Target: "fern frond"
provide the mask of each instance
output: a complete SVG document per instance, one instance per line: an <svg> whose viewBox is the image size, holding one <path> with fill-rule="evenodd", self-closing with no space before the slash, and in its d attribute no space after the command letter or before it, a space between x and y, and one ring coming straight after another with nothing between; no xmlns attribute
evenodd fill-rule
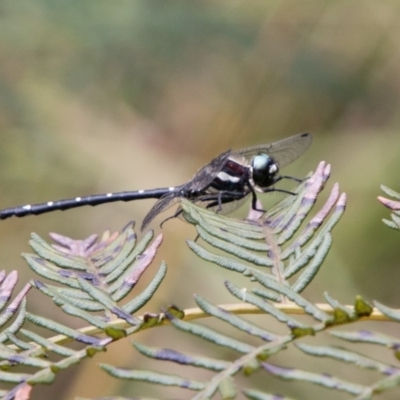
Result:
<svg viewBox="0 0 400 400"><path fill-rule="evenodd" d="M383 219L384 224L391 228L396 230L400 230L400 200L400 194L389 188L384 185L381 185L381 189L388 195L398 200L393 200L386 198L382 196L378 196L378 200L386 207L393 211L391 215L391 220Z"/></svg>
<svg viewBox="0 0 400 400"><path fill-rule="evenodd" d="M0 366L3 370L0 374L0 381L7 382L22 383L9 392L0 392L11 399L15 393L27 391L29 385L52 382L58 371L68 368L84 359L104 350L107 345L136 331L147 324L142 319L132 315L150 299L160 284L166 273L166 267L163 263L152 281L143 291L124 304L119 304L134 288L145 270L150 266L162 241L161 235L154 240L151 231L137 244L132 222L119 233L112 234L107 230L98 241L95 234L84 240L75 240L56 234L50 234L57 244L51 246L34 233L30 243L36 254L24 254L25 261L40 275L56 284L49 284L35 279L28 285L10 302L11 296L17 280L17 272L12 272L7 276L0 272L0 322L3 328L0 337ZM32 286L49 298L65 312L81 319L93 327L85 332L71 328L52 319L26 311L26 294ZM48 330L54 338L47 338L33 330L31 326ZM79 349L67 345L71 342L81 344ZM94 335L100 331L107 336L103 339ZM53 361L52 354L56 355L57 360ZM21 372L21 368L29 370L29 372ZM125 328L121 328L121 322L125 323ZM29 329L25 326L30 323Z"/></svg>
<svg viewBox="0 0 400 400"><path fill-rule="evenodd" d="M131 300L126 307L118 304L133 289L143 273L151 264L162 241L161 235L152 242L153 232L146 234L140 242L136 244L136 235L133 229L133 224L129 224L117 235L111 235L107 231L100 241L96 242L96 236L91 236L85 240L77 241L53 233L52 238L57 240L58 244L51 247L36 235L32 235L31 247L36 251L37 255L23 254L26 261L38 274L59 284L58 286L47 284L36 280L31 283L43 293L48 296L68 314L81 318L90 324L104 330L114 320L118 318L125 320L128 325L135 326L140 324L140 320L130 314L135 311L149 300L165 274L165 265L162 266L157 276L145 293L138 299Z"/></svg>
<svg viewBox="0 0 400 400"><path fill-rule="evenodd" d="M204 354L192 354L168 348L145 346L134 342L135 349L150 359L195 367L213 374L209 380L199 381L190 377L188 369L185 377L178 378L168 372L128 371L106 365L104 369L122 378L156 383L184 388L183 382L187 382L187 387L198 392L192 399L211 399L219 392L222 398L240 398L237 380L241 375L248 377L255 371L289 381L307 383L346 393L361 399L371 398L373 394L399 386L399 370L394 366L350 349L329 346L312 346L304 342L304 337L317 336L328 330L337 340L372 343L393 348L400 359L397 339L365 331L352 332L336 331L331 328L356 322L374 313L378 318L378 312L358 295L353 307L346 306L326 293L325 297L332 310L316 305L300 294L314 278L327 255L332 242L331 231L343 214L347 196L340 194L338 185L334 185L325 204L312 216L317 197L329 177L330 167L321 162L315 174L298 187L296 196L289 197L266 213L261 219L248 221L233 220L200 208L188 201L182 200L182 209L187 220L196 226L199 236L206 244L207 248L194 241L188 241L189 247L200 257L217 265L242 274L251 280L253 287L249 291L226 280L225 287L238 301L253 305L253 312L264 313L270 317L267 324L260 320L256 323L216 305L200 296L195 296L196 303L204 313L226 325L223 333L202 324L178 319L167 312L166 317L179 332L197 337L221 349L234 351L235 354L213 351L211 357ZM273 356L291 346L300 350L304 357L312 359L318 357L353 368L375 371L379 376L372 382L365 384L354 382L350 375L339 377L309 370L308 364L301 361L291 368L279 365L279 359ZM250 399L275 399L268 386L264 391L242 388L242 395ZM376 307L388 318L400 319L399 313L376 303ZM285 306L297 307L298 314L308 315L307 321L299 315L287 315ZM239 340L230 333L232 329L239 333ZM284 400L290 397L278 396Z"/></svg>
<svg viewBox="0 0 400 400"><path fill-rule="evenodd" d="M142 319L132 315L152 297L166 274L166 267L163 263L149 285L138 295L124 304L120 303L133 289L154 258L162 241L161 235L154 240L151 231L138 242L131 223L118 234L105 233L100 240L93 235L80 242L55 234L51 235L58 244L51 246L35 234L30 243L36 254L24 255L30 266L40 275L50 280L52 285L36 280L31 284L54 301L62 310L91 324L94 328L79 331L40 315L25 311L27 287L10 303L11 294L16 282L15 274L0 274L6 296L0 296L0 322L7 326L0 335L0 365L6 370L0 377L4 382L20 383L11 391L2 393L10 398L29 389L30 385L51 382L57 373L106 348L108 344L139 330L169 322L177 337L190 335L214 348L210 356L202 346L195 354L184 351L176 340L177 348L145 346L134 341L133 346L140 354L162 365L166 362L187 367L181 377L172 371L129 370L106 364L101 365L104 371L117 378L177 387L190 392L191 399L209 399L219 394L222 398L275 399L271 385L262 391L251 388L254 373L293 382L308 383L351 395L359 399L369 399L374 395L400 386L400 368L355 350L353 343L378 346L393 353L396 359L400 359L400 339L366 330L348 331L334 329L367 318L372 314L399 322L400 312L375 302L376 309L358 295L352 308L344 305L325 292L328 305L319 306L304 297L301 293L313 280L326 257L332 242L332 230L344 212L346 197L335 183L325 204L317 210L316 199L329 178L330 166L321 162L316 172L295 189L296 196L289 196L260 218L244 221L231 219L199 207L183 198L181 205L184 217L196 227L199 236L205 244L188 241L189 247L203 259L241 274L249 280L249 290L225 280L225 289L244 305L235 308L218 306L200 296L195 295L195 301L204 314L219 322L220 330L200 323L181 309L171 306L162 315L145 313ZM310 367L317 357L343 368L373 371L378 376L365 383L355 382L353 375L333 376ZM329 345L310 345L304 339L326 333L345 344L341 347ZM290 367L282 365L282 359L275 356L288 348L296 349L304 358ZM59 335L49 339L25 327L25 321ZM266 317L251 320L240 314L248 313L253 312ZM397 203L385 200L384 204L397 211ZM50 354L57 354L57 361L42 358ZM69 342L80 343L80 349L70 348ZM392 222L395 226L398 218L400 230L400 215L395 215ZM101 339L95 336L100 331L107 336ZM192 376L193 370L203 372ZM35 371L21 372L21 368ZM289 307L297 312L288 313Z"/></svg>
<svg viewBox="0 0 400 400"><path fill-rule="evenodd" d="M265 361L304 336L314 335L345 322L336 315L341 306L337 301L335 312L328 314L299 294L312 280L326 256L332 241L331 231L343 213L346 199L335 184L325 205L302 227L315 205L317 196L324 186L329 176L330 167L321 162L316 173L298 187L296 196L289 197L272 209L261 220L240 221L216 214L183 199L182 206L185 218L196 226L200 238L219 253L219 255L193 241L188 241L189 247L202 258L223 267L243 274L259 286L248 292L228 281L224 283L229 292L240 301L251 304L274 319L287 331L280 334L267 326L257 324L213 304L200 296L195 296L195 301L205 313L241 333L241 340L201 324L178 319L166 311L165 316L178 331L195 336L221 348L232 350L237 354L232 360L184 353L174 349L149 347L135 343L135 348L142 354L153 359L194 366L215 373L209 381L196 382L198 393L193 399L211 398L218 392L231 398L236 398L235 376L241 372L246 376L250 375L256 370L268 371ZM181 387L186 380L193 391L192 378L186 376L182 381L167 373L134 370L129 373L111 366L103 366L114 375L128 379L171 384ZM296 305L315 322L308 322L290 315L279 309L277 303ZM311 377L311 372L298 369L293 377ZM350 323L361 317L353 308L351 316L345 321ZM260 394L246 390L246 397L262 398ZM315 374L315 381L326 382L323 374ZM353 392L360 393L363 389L356 386ZM293 283L288 281L301 272ZM350 391L351 384L342 384Z"/></svg>

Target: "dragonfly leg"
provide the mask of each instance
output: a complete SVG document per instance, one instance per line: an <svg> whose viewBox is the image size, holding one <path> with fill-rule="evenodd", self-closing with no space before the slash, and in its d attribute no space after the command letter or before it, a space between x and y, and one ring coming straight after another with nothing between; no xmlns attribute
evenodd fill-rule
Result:
<svg viewBox="0 0 400 400"><path fill-rule="evenodd" d="M289 179L295 181L299 183L301 183L306 179L308 178L302 179L300 179L295 177L283 175L281 176L279 176L275 178L274 183L275 183L283 179Z"/></svg>
<svg viewBox="0 0 400 400"><path fill-rule="evenodd" d="M161 229L165 222L167 222L169 220L176 218L180 215L181 215L183 211L180 207L175 213L174 215L170 216L163 220L160 224L160 227Z"/></svg>
<svg viewBox="0 0 400 400"><path fill-rule="evenodd" d="M297 194L293 192L288 190L275 188L276 187L270 187L262 189L263 193L277 191L275 192L280 192L292 195L296 195ZM288 179L293 180L299 183L303 182L306 179L300 179L295 177L282 175L283 176L279 176L274 179L274 184L284 179Z"/></svg>
<svg viewBox="0 0 400 400"><path fill-rule="evenodd" d="M288 190L276 188L267 188L263 190L263 193L272 192L279 192L288 194L293 195L297 195L297 194Z"/></svg>
<svg viewBox="0 0 400 400"><path fill-rule="evenodd" d="M218 205L218 207L216 211L217 213L222 211L223 210L222 205L225 204L229 203L236 200L239 200L244 197L244 193L243 192L233 191L219 191L218 194L214 195L210 195L210 200L214 200L213 202L208 204L206 208L210 208Z"/></svg>
<svg viewBox="0 0 400 400"><path fill-rule="evenodd" d="M198 200L204 201L208 201L206 208L211 208L217 206L219 207L216 210L217 213L223 211L222 205L241 199L249 193L244 192L232 191L220 191L217 193L209 194L201 196Z"/></svg>
<svg viewBox="0 0 400 400"><path fill-rule="evenodd" d="M217 213L222 211L223 210L222 205L233 201L239 198L241 198L242 194L240 194L237 192L219 191L221 192L218 192L218 206Z"/></svg>
<svg viewBox="0 0 400 400"><path fill-rule="evenodd" d="M249 188L252 195L252 208L253 210L265 213L266 211L267 210L261 209L260 210L257 206L257 195L252 185L249 185Z"/></svg>

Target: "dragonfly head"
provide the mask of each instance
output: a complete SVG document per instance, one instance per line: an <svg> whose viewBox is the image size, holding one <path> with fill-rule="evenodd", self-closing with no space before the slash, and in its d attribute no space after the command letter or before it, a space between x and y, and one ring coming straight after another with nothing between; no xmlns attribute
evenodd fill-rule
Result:
<svg viewBox="0 0 400 400"><path fill-rule="evenodd" d="M260 154L255 156L254 156L251 162L252 182L254 185L262 189L270 186L275 183L277 174L279 170L278 164L271 157L266 154Z"/></svg>

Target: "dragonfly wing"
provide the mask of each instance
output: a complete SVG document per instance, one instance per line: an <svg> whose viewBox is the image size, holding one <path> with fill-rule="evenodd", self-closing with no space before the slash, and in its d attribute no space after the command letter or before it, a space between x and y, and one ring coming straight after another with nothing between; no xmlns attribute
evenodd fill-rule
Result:
<svg viewBox="0 0 400 400"><path fill-rule="evenodd" d="M289 137L271 144L254 146L233 152L233 155L244 156L242 157L249 158L258 154L265 153L272 157L277 162L279 167L285 166L292 162L305 152L311 144L312 140L312 136L308 133L304 133Z"/></svg>
<svg viewBox="0 0 400 400"><path fill-rule="evenodd" d="M151 222L157 215L168 209L173 206L177 202L179 198L175 192L171 192L166 194L159 199L150 210L147 214L144 219L141 227L141 231L143 231Z"/></svg>
<svg viewBox="0 0 400 400"><path fill-rule="evenodd" d="M177 188L174 192L168 193L161 197L154 205L145 217L142 224L141 230L143 231L157 215L171 207L178 201L180 197L186 197L190 199L193 192L200 192L209 186L224 166L232 152L228 150L212 160L209 164L200 169L193 179Z"/></svg>
<svg viewBox="0 0 400 400"><path fill-rule="evenodd" d="M196 174L193 179L188 182L182 186L183 192L187 191L190 192L200 192L207 188L212 182L225 165L229 157L232 153L232 151L228 150L212 160L210 163L200 169Z"/></svg>

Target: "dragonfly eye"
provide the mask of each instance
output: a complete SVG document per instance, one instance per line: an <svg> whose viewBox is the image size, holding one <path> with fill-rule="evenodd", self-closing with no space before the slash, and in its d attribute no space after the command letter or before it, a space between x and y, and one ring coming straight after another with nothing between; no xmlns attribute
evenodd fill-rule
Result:
<svg viewBox="0 0 400 400"><path fill-rule="evenodd" d="M261 155L254 156L252 160L252 178L255 185L261 188L265 188L272 185L275 181L275 176L279 169L277 164L271 157L266 154L259 154Z"/></svg>

